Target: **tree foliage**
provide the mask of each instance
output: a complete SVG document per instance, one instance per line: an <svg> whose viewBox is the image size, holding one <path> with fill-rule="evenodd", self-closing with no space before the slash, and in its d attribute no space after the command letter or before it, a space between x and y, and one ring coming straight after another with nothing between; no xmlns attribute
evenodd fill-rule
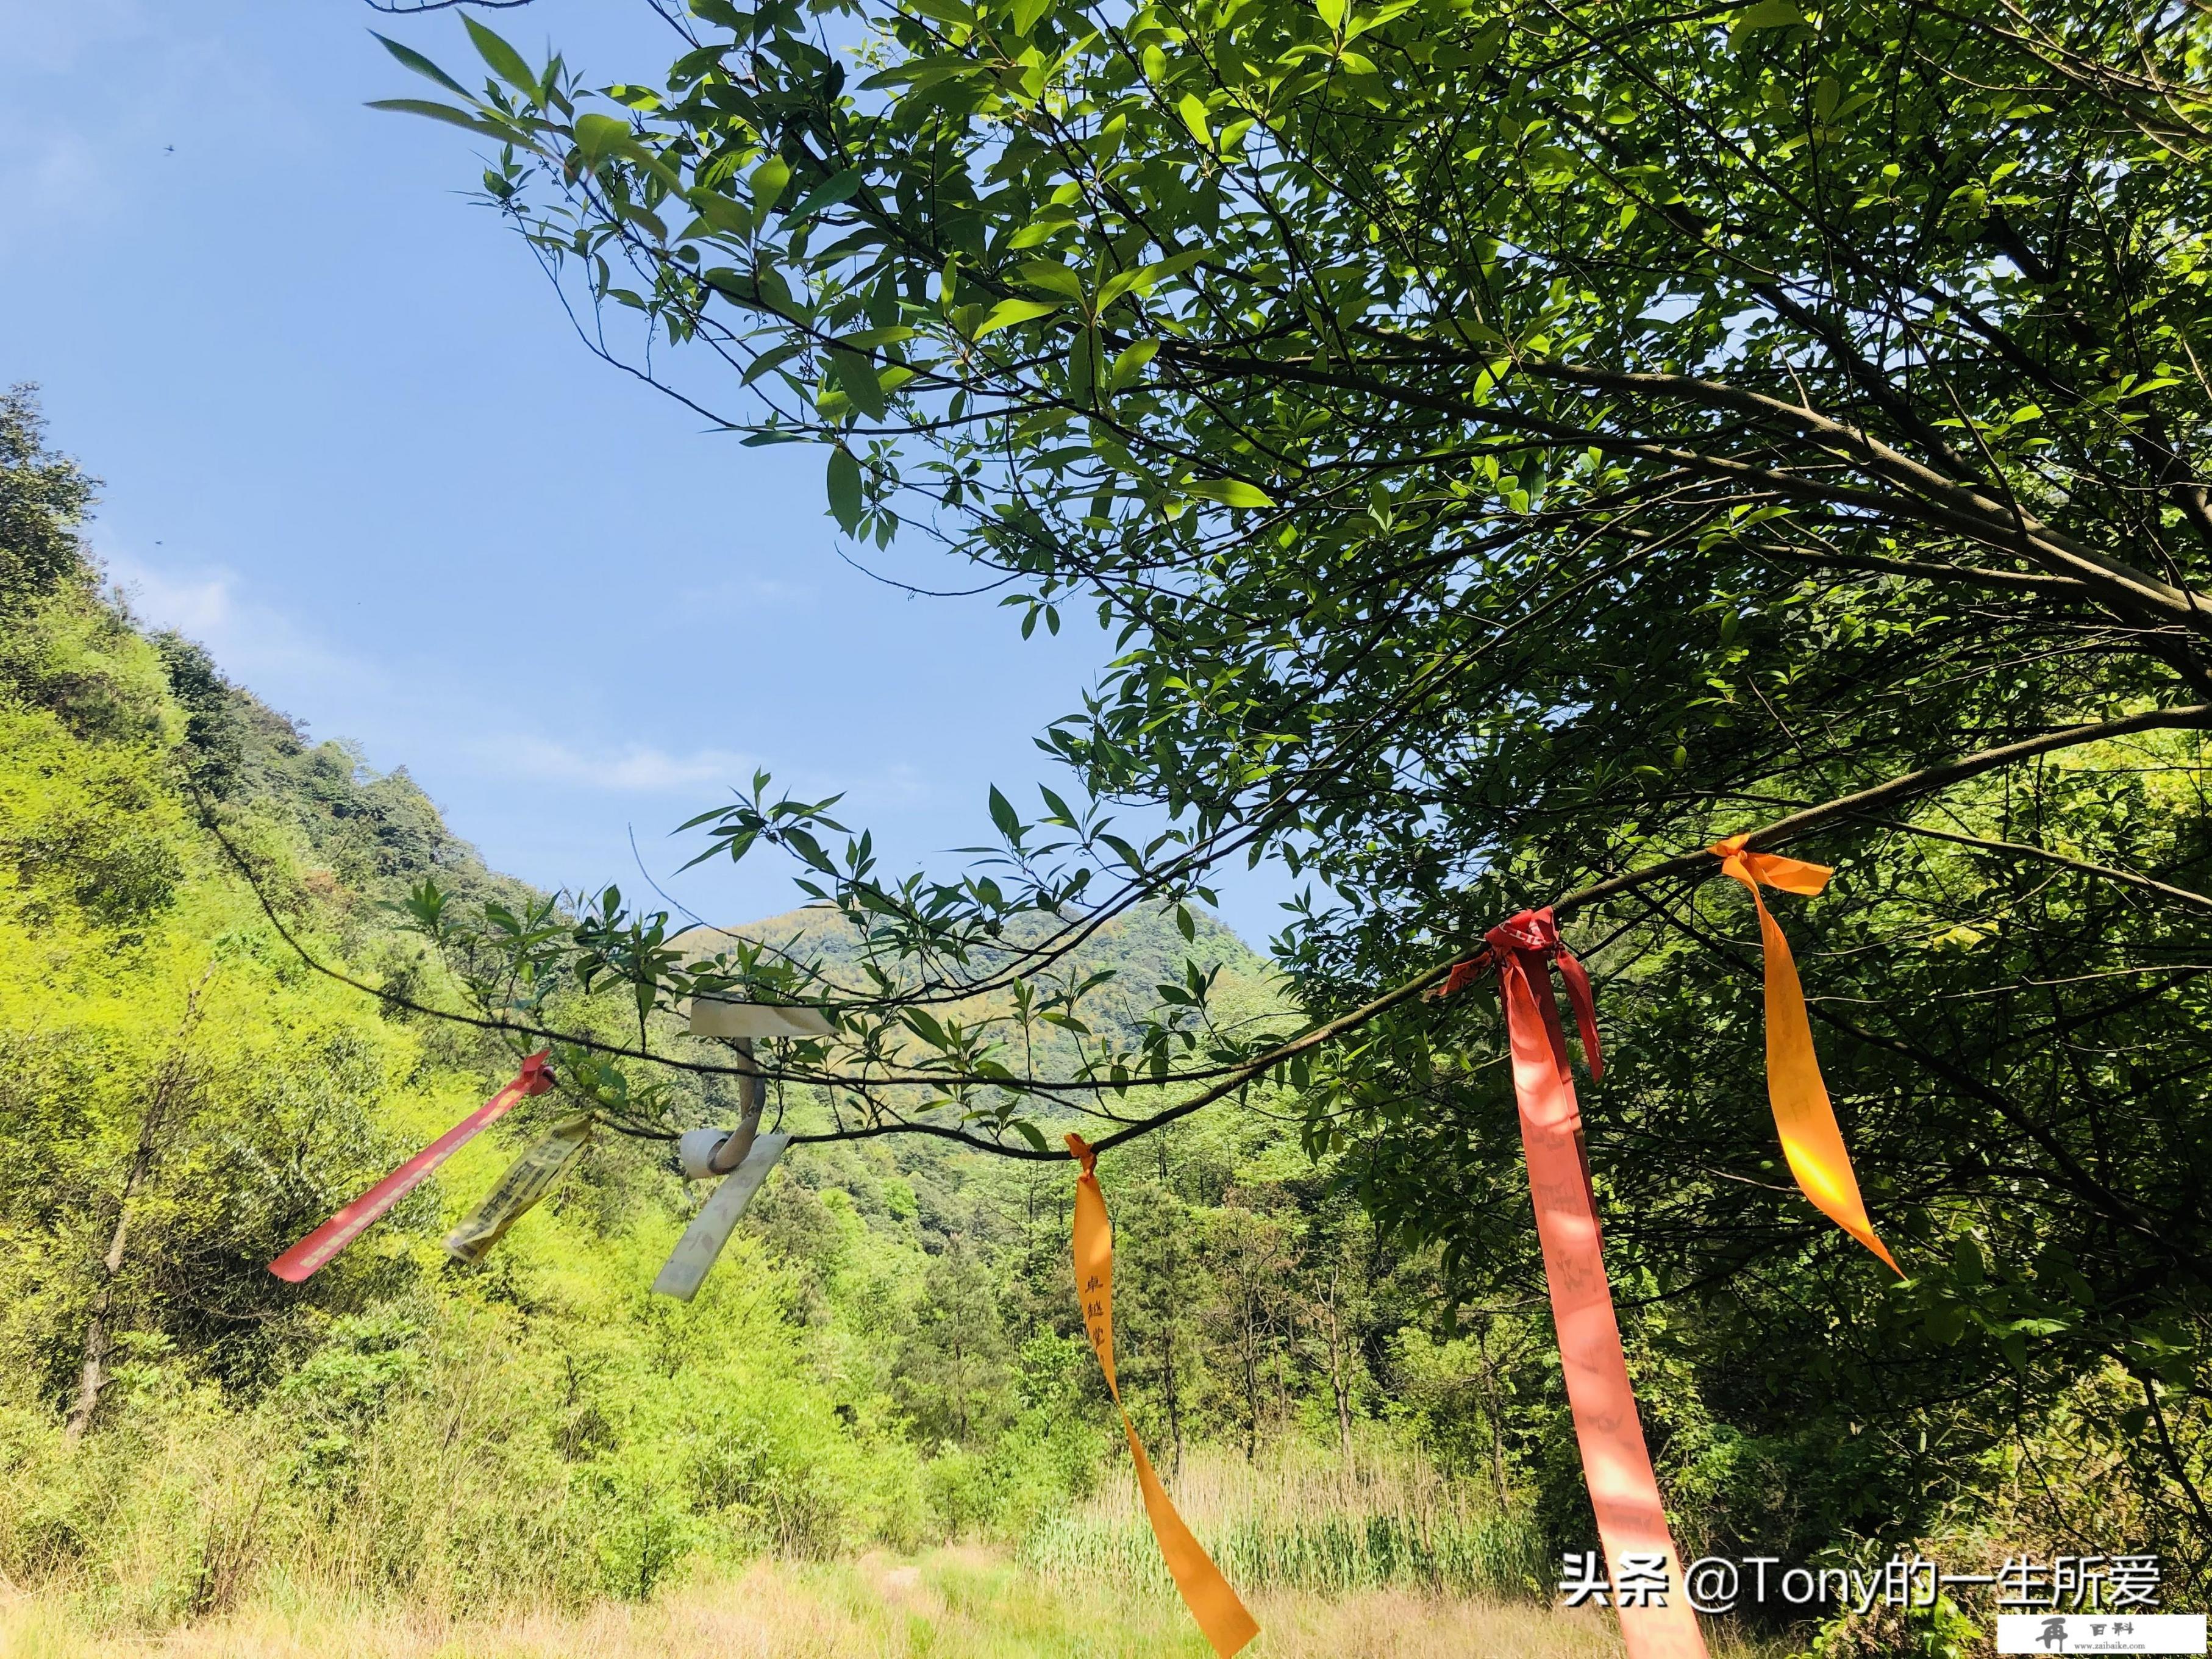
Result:
<svg viewBox="0 0 2212 1659"><path fill-rule="evenodd" d="M1705 1395L1741 1422L1802 1426L1808 1457L1872 1525L1938 1505L1895 1408L2008 1395L1958 1426L1985 1446L2081 1378L2115 1378L2084 1423L2142 1452L2144 1503L2203 1538L2209 1212L2202 732L2211 700L2204 257L2212 143L2203 12L2116 3L1526 4L1518 0L1226 0L1109 8L1073 0L847 0L811 7L693 0L665 75L595 90L559 58L535 65L474 21L481 92L400 46L446 101L401 100L489 141L484 185L572 301L591 345L759 443L817 444L831 514L856 542L931 535L981 567L1030 629L1094 611L1121 654L1047 740L1089 792L1029 825L994 792L1002 848L956 881L881 879L862 836L837 855L812 836L821 805L754 799L704 821L728 853L781 841L875 947L880 977L799 1071L1000 1090L986 1138L1044 1090L926 1012L932 1001L1047 976L1094 918L1149 896L1200 896L1222 860L1277 855L1314 883L1278 945L1309 1024L1292 1042L1201 1032L1170 998L1132 1051L1103 1054L1075 1098L1139 1130L1270 1072L1303 1091L1310 1145L1345 1150L1378 1218L1443 1244L1471 1284L1532 1271L1494 1023L1474 1003L1413 1000L1508 910L1556 902L1595 965L1617 1070L1588 1104L1614 1261L1668 1316ZM1911 1274L1887 1290L1786 1190L1759 1095L1755 952L1739 894L1710 890L1707 842L1743 830L1840 866L1831 898L1784 919L1804 945L1828 1070L1874 1206ZM1164 808L1174 829L1141 848L1110 838L1113 803ZM1881 1455L1822 1452L1844 1422L1875 1425Z"/></svg>
<svg viewBox="0 0 2212 1659"><path fill-rule="evenodd" d="M19 384L0 395L0 614L16 621L27 605L73 579L82 579L88 568L76 532L99 487L70 458L47 450L34 387Z"/></svg>

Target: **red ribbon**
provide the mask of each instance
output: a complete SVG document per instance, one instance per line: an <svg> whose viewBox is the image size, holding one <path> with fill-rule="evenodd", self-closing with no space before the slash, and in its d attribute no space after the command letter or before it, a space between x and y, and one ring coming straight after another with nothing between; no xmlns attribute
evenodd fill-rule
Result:
<svg viewBox="0 0 2212 1659"><path fill-rule="evenodd" d="M526 1058L519 1075L464 1120L355 1200L269 1264L269 1271L280 1279L299 1284L319 1269L471 1139L525 1098L546 1092L555 1086L546 1050Z"/></svg>
<svg viewBox="0 0 2212 1659"><path fill-rule="evenodd" d="M1488 933L1486 954L1455 965L1438 995L1465 988L1486 966L1498 969L1504 1005L1520 1125L1564 1375L1588 1487L1617 1603L1620 1628L1628 1659L1705 1659L1705 1653L1639 1423L1602 1255L1601 1234L1563 1030L1549 974L1556 961L1576 1013L1578 1037L1594 1079L1601 1067L1590 983L1581 965L1561 943L1553 911L1523 911ZM1630 1589L1662 1574L1665 1589Z"/></svg>
<svg viewBox="0 0 2212 1659"><path fill-rule="evenodd" d="M1587 971L1562 940L1551 907L1519 913L1485 935L1489 948L1483 957L1454 964L1441 994L1448 995L1470 982L1485 968L1494 965L1547 983L1547 967L1556 963L1576 1017L1577 1039L1591 1079L1598 1082L1603 1076L1602 1055L1595 1021L1593 989ZM1562 1081L1571 1083L1565 1036L1555 1003L1549 994L1536 999Z"/></svg>

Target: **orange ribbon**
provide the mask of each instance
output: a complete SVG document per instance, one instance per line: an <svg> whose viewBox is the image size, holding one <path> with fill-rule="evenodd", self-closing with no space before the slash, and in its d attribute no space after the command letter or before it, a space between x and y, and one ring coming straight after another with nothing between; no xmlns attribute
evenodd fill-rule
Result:
<svg viewBox="0 0 2212 1659"><path fill-rule="evenodd" d="M1073 1223L1073 1264L1086 1331L1122 1420L1147 1515L1164 1560L1198 1626L1221 1659L1230 1659L1256 1636L1260 1627L1174 1508L1137 1436L1118 1391L1112 1324L1112 1231L1102 1192L1095 1175L1095 1152L1079 1134L1066 1136L1070 1152L1080 1164Z"/></svg>
<svg viewBox="0 0 2212 1659"><path fill-rule="evenodd" d="M1785 1156L1800 1188L1817 1208L1896 1272L1902 1272L1873 1230L1819 1066L1798 974L1787 941L1762 901L1760 884L1808 896L1820 893L1833 872L1828 867L1745 849L1746 835L1716 842L1708 849L1722 860L1723 872L1742 884L1753 897L1764 943L1765 1036L1768 1094Z"/></svg>
<svg viewBox="0 0 2212 1659"><path fill-rule="evenodd" d="M1706 1654L1640 1425L1603 1259L1601 1234L1563 1030L1552 987L1550 967L1558 963L1576 1006L1585 1057L1595 1077L1600 1063L1585 976L1560 941L1552 911L1523 911L1488 933L1489 955L1446 982L1464 984L1483 961L1496 965L1503 991L1520 1127L1567 1394L1600 1539L1610 1569L1623 1643L1630 1659L1705 1659ZM1656 1579L1664 1589L1631 1589Z"/></svg>

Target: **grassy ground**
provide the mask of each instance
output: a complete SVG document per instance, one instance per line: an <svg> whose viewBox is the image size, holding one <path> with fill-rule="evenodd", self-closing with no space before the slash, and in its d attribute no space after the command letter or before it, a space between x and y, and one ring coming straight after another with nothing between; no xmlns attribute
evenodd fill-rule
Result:
<svg viewBox="0 0 2212 1659"><path fill-rule="evenodd" d="M913 1561L879 1556L839 1566L761 1563L737 1579L674 1589L643 1606L609 1604L577 1616L526 1610L468 1622L349 1607L312 1595L277 1594L223 1620L161 1636L101 1637L79 1633L61 1605L27 1596L0 1604L0 1650L13 1659L82 1659L125 1654L174 1659L1211 1659L1178 1603L1148 1593L1116 1591L1085 1580L1059 1584L988 1552L949 1549ZM1329 1597L1284 1590L1253 1597L1264 1634L1249 1652L1253 1659L1613 1659L1620 1647L1601 1620L1519 1604L1369 1589Z"/></svg>

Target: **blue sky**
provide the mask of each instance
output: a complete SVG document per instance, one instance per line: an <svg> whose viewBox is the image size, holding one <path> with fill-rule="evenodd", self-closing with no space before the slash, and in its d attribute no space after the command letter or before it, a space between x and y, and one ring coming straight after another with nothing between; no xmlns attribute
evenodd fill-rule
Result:
<svg viewBox="0 0 2212 1659"><path fill-rule="evenodd" d="M988 783L1028 804L1048 767L1030 740L1049 717L1075 705L1109 647L1087 627L1026 642L993 602L911 599L841 562L813 450L747 450L586 353L520 243L466 195L478 172L466 134L362 106L422 91L370 38L372 24L456 66L471 61L453 14L386 20L354 0L0 0L0 378L40 382L53 440L106 481L93 543L143 616L204 641L226 672L323 737L356 739L374 768L406 767L494 865L550 887L635 878L630 830L657 877L682 861L665 832L763 765L799 792L845 794L895 866L986 839ZM553 42L595 83L658 78L668 38L640 0L543 0L492 20L530 53ZM694 871L670 890L715 921L767 914L794 902L782 868ZM1224 919L1256 944L1274 930L1286 882L1266 870L1224 888ZM961 586L964 571L917 550L877 562L926 585Z"/></svg>

